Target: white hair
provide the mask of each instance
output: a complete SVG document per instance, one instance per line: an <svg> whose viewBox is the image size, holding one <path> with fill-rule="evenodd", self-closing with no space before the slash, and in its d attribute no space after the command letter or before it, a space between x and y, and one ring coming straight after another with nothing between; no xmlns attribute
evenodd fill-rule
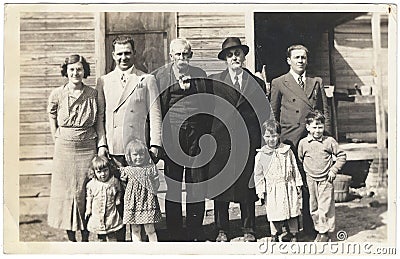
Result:
<svg viewBox="0 0 400 259"><path fill-rule="evenodd" d="M177 38L173 40L172 40L170 44L170 53L173 54L174 47L179 44L180 45L184 45L190 52L191 50L191 44L187 39L183 38Z"/></svg>

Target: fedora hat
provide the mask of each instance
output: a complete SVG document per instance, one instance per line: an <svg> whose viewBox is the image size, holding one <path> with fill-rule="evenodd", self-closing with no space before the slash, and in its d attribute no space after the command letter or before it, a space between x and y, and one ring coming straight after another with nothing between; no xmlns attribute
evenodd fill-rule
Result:
<svg viewBox="0 0 400 259"><path fill-rule="evenodd" d="M242 45L240 39L237 37L229 37L225 39L225 40L222 44L222 49L219 53L218 55L218 59L223 60L225 60L225 52L230 49L239 47L240 48L242 49L245 55L247 55L249 51L249 47L246 45Z"/></svg>

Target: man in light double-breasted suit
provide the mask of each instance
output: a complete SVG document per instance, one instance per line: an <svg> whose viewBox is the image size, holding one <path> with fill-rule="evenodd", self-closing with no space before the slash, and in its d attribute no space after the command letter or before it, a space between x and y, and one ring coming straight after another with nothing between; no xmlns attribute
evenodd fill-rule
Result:
<svg viewBox="0 0 400 259"><path fill-rule="evenodd" d="M291 145L293 152L297 155L297 149L299 141L307 135L305 118L310 111L319 110L325 115L325 129L329 135L331 128L329 108L322 80L320 77L310 77L306 75L306 68L308 64L308 49L302 45L292 45L287 50L287 62L290 67L289 72L271 81L271 106L273 110L275 118L281 125L281 141L287 144ZM303 219L305 232L313 232L313 224L308 209L308 192L306 188L303 191ZM299 167L302 175L303 183L306 183L305 179L305 175L300 162L298 162Z"/></svg>
<svg viewBox="0 0 400 259"><path fill-rule="evenodd" d="M161 144L161 111L156 82L153 75L146 74L134 67L134 56L135 52L133 39L129 37L123 37L119 36L113 42L113 58L116 63L116 68L111 72L99 78L96 87L98 91L98 125L97 129L98 139L98 154L108 156L117 167L128 165L124 155L126 144L134 138L138 139L148 144L150 155L157 161ZM119 239L125 239L124 232ZM123 210L119 210L121 214Z"/></svg>

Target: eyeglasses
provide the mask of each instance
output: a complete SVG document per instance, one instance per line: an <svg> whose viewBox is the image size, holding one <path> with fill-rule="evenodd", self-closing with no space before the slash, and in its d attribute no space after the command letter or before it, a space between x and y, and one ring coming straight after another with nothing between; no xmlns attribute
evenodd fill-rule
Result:
<svg viewBox="0 0 400 259"><path fill-rule="evenodd" d="M230 58L233 57L234 54L237 58L238 57L241 55L242 51L240 49L236 49L236 50L228 52L226 55L226 57Z"/></svg>

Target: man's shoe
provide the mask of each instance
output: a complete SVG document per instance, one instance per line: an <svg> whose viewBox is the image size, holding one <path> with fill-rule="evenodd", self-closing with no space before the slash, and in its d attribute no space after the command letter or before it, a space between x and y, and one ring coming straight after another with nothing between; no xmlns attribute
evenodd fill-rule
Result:
<svg viewBox="0 0 400 259"><path fill-rule="evenodd" d="M281 237L283 238L281 238L283 242L291 242L291 241L294 237L294 235L292 233L288 232L283 236Z"/></svg>
<svg viewBox="0 0 400 259"><path fill-rule="evenodd" d="M244 233L244 242L255 242L257 241L254 235L250 233L246 233L245 235Z"/></svg>
<svg viewBox="0 0 400 259"><path fill-rule="evenodd" d="M220 230L218 235L216 239L216 242L228 242L228 239L226 233L222 230Z"/></svg>
<svg viewBox="0 0 400 259"><path fill-rule="evenodd" d="M328 234L329 233L322 233L321 235L320 233L320 238L318 242L330 242L331 240L331 239Z"/></svg>

